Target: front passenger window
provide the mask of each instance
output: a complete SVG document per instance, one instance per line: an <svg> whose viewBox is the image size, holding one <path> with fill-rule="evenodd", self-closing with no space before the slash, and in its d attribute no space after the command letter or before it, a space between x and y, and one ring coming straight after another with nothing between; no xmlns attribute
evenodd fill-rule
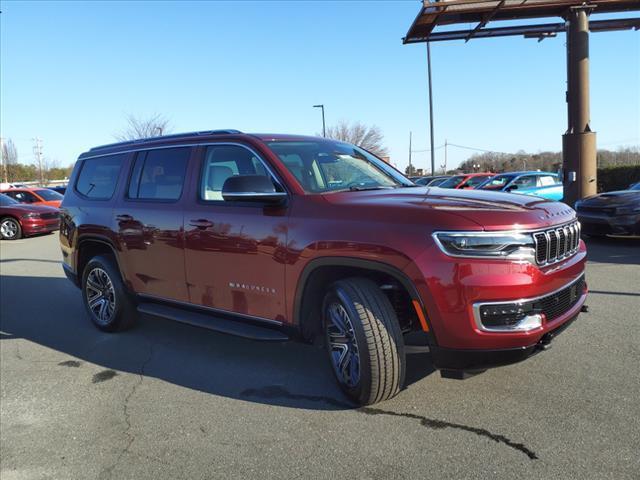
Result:
<svg viewBox="0 0 640 480"><path fill-rule="evenodd" d="M212 201L223 201L222 189L225 182L229 177L237 175L257 175L268 176L267 172L261 161L250 151L243 147L235 145L220 145L209 147L205 153L201 178L200 195L201 199Z"/></svg>

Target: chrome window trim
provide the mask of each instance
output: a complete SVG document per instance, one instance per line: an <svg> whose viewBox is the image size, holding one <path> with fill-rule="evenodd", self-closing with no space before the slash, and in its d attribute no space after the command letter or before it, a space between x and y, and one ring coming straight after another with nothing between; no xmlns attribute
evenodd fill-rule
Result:
<svg viewBox="0 0 640 480"><path fill-rule="evenodd" d="M472 304L473 311L473 315L476 326L481 331L493 333L510 333L527 332L532 330L511 330L490 328L483 325L480 316L480 308L483 306L500 305L504 304L513 305L521 305L527 303L536 301L555 294L573 285L582 279L585 279L586 275L582 273L575 279L561 287L550 292L535 297L521 298L516 300L490 301L476 302ZM580 296L583 295L581 291Z"/></svg>
<svg viewBox="0 0 640 480"><path fill-rule="evenodd" d="M272 168L252 147L240 142L222 141L207 141L205 142L183 143L156 146L154 147L145 147L143 144L136 148L109 153L84 156L81 155L78 159L78 161L119 154L125 154L137 152L171 148L188 147L204 147L220 145L230 145L242 147L254 154L273 178L283 190L289 194L289 191L279 177L274 173Z"/></svg>

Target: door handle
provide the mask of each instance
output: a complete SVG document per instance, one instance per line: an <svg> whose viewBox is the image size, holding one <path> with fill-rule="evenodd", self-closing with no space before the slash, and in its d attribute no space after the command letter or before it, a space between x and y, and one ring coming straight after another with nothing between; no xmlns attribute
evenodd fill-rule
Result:
<svg viewBox="0 0 640 480"><path fill-rule="evenodd" d="M205 219L195 219L190 220L189 225L193 226L200 229L204 229L209 228L213 226L213 222L210 221Z"/></svg>
<svg viewBox="0 0 640 480"><path fill-rule="evenodd" d="M121 215L117 215L116 218L119 221L132 221L133 219L132 215L122 214Z"/></svg>

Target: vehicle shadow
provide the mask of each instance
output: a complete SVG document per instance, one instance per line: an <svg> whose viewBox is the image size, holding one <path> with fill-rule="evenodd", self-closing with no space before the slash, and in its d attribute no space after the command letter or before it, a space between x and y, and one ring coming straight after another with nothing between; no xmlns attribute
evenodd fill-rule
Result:
<svg viewBox="0 0 640 480"><path fill-rule="evenodd" d="M4 301L0 303L0 340L3 349L9 349L13 339L22 338L68 355L67 359L56 361L55 368L78 368L78 373L87 375L87 384L113 381L119 371L155 378L180 386L216 395L254 402L304 409L334 410L355 408L336 385L324 350L318 347L294 342L276 343L251 341L157 318L142 317L134 329L116 334L103 333L95 328L88 319L81 301L80 291L64 278L16 276L2 275L0 279L0 289ZM408 355L407 385L420 380L434 371L427 355ZM104 367L103 371L89 370L84 361ZM16 345L16 355L19 361L29 361L28 355L19 352Z"/></svg>
<svg viewBox="0 0 640 480"><path fill-rule="evenodd" d="M587 260L593 262L615 264L636 265L640 265L640 239L611 238L609 237L590 237L584 238L587 248Z"/></svg>

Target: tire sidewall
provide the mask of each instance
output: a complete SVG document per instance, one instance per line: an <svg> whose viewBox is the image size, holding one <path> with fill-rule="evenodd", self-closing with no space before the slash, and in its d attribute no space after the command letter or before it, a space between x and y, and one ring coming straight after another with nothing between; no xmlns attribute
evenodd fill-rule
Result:
<svg viewBox="0 0 640 480"><path fill-rule="evenodd" d="M98 256L91 259L83 270L82 283L82 296L84 305L91 320L97 328L104 331L113 332L120 329L123 325L127 315L130 315L131 301L122 283L119 271L115 267L112 260L104 256ZM86 292L86 286L88 275L95 268L100 268L106 272L113 286L115 294L115 307L113 315L109 323L105 324L98 321L94 313L89 307Z"/></svg>
<svg viewBox="0 0 640 480"><path fill-rule="evenodd" d="M15 224L16 228L16 233L17 234L12 237L7 237L2 234L0 234L1 238L4 240L16 240L21 238L22 236L22 229L20 224L16 219L9 217L5 217L0 220L0 225L3 223L7 222L11 222Z"/></svg>
<svg viewBox="0 0 640 480"><path fill-rule="evenodd" d="M350 397L355 399L359 399L361 404L365 401L369 391L370 391L372 382L372 371L364 329L354 305L354 302L343 288L335 283L325 297L322 307L323 331L326 352L334 376L341 389ZM340 378L335 371L327 332L327 307L336 301L344 307L348 314L353 328L358 349L360 370L360 378L358 384L353 387L346 385Z"/></svg>

